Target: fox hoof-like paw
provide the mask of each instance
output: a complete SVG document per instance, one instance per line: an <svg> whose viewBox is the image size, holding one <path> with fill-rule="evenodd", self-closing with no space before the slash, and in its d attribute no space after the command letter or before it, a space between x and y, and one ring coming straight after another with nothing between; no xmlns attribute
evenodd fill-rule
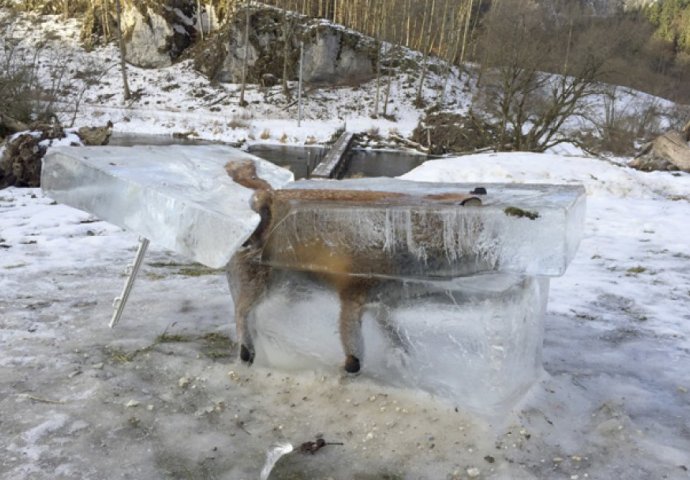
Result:
<svg viewBox="0 0 690 480"><path fill-rule="evenodd" d="M358 358L352 355L348 355L346 358L344 367L345 371L352 374L360 372L360 362Z"/></svg>
<svg viewBox="0 0 690 480"><path fill-rule="evenodd" d="M254 359L254 351L247 347L246 345L242 344L240 348L240 357L242 361L250 365L253 363Z"/></svg>

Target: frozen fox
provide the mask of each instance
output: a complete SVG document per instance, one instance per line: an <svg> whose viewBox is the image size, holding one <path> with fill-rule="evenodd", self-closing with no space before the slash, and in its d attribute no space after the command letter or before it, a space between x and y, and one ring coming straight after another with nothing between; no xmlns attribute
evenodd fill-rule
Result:
<svg viewBox="0 0 690 480"><path fill-rule="evenodd" d="M288 202L295 199L358 204L383 203L404 203L408 195L394 192L318 189L296 189L274 190L269 183L258 177L253 161L227 163L226 171L235 182L255 191L251 201L251 208L261 216L260 224L241 250L234 255L229 265L228 276L235 305L235 317L241 360L251 364L254 358L254 349L250 331L247 324L250 312L266 291L271 277L271 267L261 262L270 258L276 240L270 234L272 229L286 215ZM377 271L383 274L396 274L395 260L380 252L362 252L357 249L326 245L321 238L304 239L301 244L295 246L295 255L311 265L320 273L314 273L338 293L340 301L339 330L341 342L345 355L344 369L351 374L359 371L362 354L361 324L365 306L369 301L372 290L379 282L376 278L350 275L359 265L375 263ZM461 204L479 204L478 198L460 194L447 195L424 197L430 201L450 201ZM343 229L353 228L343 224Z"/></svg>

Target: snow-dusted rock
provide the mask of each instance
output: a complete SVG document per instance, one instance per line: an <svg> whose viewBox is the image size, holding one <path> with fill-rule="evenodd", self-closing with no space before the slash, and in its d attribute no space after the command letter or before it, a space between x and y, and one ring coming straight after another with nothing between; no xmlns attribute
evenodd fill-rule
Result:
<svg viewBox="0 0 690 480"><path fill-rule="evenodd" d="M369 79L373 74L373 61L364 39L353 34L324 25L317 28L309 37L305 46L304 57L304 79L308 82L338 83Z"/></svg>
<svg viewBox="0 0 690 480"><path fill-rule="evenodd" d="M126 53L126 61L141 67L158 68L171 65L170 52L174 30L163 17L145 6L143 12L136 8L129 8L124 11L122 17L122 26L125 37Z"/></svg>
<svg viewBox="0 0 690 480"><path fill-rule="evenodd" d="M245 17L242 11L228 29L220 32L197 58L197 68L210 77L221 82L241 82L245 51L247 56L247 81L258 83L266 73L282 79L285 52L283 38L285 34L283 13L277 10L264 8L250 12L249 43L245 44ZM304 37L304 80L309 83L321 83L334 84L364 81L372 78L374 70L374 43L371 39L335 26L315 21L308 23L305 17L294 16L295 24L288 37L288 76L290 80L297 80L299 61L299 39Z"/></svg>

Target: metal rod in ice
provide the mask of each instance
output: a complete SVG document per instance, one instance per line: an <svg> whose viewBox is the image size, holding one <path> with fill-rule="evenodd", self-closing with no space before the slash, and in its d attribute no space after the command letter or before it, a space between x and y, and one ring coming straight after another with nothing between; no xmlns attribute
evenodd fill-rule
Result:
<svg viewBox="0 0 690 480"><path fill-rule="evenodd" d="M294 447L289 443L278 443L271 446L267 453L267 457L264 466L261 471L260 480L267 480L274 466L281 457L293 451Z"/></svg>
<svg viewBox="0 0 690 480"><path fill-rule="evenodd" d="M139 240L139 245L134 262L131 266L131 270L125 283L121 296L115 298L114 303L115 311L108 327L112 328L117 325L123 313L127 301L134 284L135 279L143 261L149 242L148 238L141 237Z"/></svg>

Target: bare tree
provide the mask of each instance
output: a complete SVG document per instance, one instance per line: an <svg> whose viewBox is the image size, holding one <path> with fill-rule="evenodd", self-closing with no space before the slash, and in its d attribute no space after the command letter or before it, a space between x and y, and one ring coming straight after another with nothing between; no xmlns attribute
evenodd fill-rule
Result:
<svg viewBox="0 0 690 480"><path fill-rule="evenodd" d="M201 2L202 1L198 0L196 2L196 21L197 19L196 26L197 32L199 33L200 39L202 42L204 38L203 24L202 19L202 11Z"/></svg>
<svg viewBox="0 0 690 480"><path fill-rule="evenodd" d="M242 72L241 87L240 94L239 105L243 107L247 105L245 98L246 83L248 62L249 40L250 12L250 0L246 0L245 9L245 16L246 18L244 36L244 52L242 64Z"/></svg>
<svg viewBox="0 0 690 480"><path fill-rule="evenodd" d="M423 90L428 68L428 58L430 54L438 32L432 32L433 19L435 10L436 0L431 0L431 6L429 12L425 11L425 15L423 24L428 23L428 30L424 41L420 39L420 45L422 45L424 49L424 53L420 68L421 70L415 103L420 108L424 103ZM427 12L429 17L428 22L426 22L427 18Z"/></svg>
<svg viewBox="0 0 690 480"><path fill-rule="evenodd" d="M124 96L124 100L128 100L131 98L131 94L128 82L126 67L125 56L126 50L124 40L122 33L121 16L121 0L116 0L116 8L117 30L118 41L120 53L120 63L123 82Z"/></svg>
<svg viewBox="0 0 690 480"><path fill-rule="evenodd" d="M498 150L519 150L542 151L562 142L575 140L564 134L563 127L568 119L585 114L587 97L599 92L599 81L603 75L606 58L606 48L595 49L586 48L576 51L571 35L559 35L556 24L541 11L525 0L504 0L501 4L494 7L488 19L481 45L486 62L484 76L475 105L485 112L486 119L496 132L494 147ZM554 74L543 72L551 64ZM569 39L564 43L559 40L565 36Z"/></svg>
<svg viewBox="0 0 690 480"><path fill-rule="evenodd" d="M290 91L288 82L290 61L290 54L292 50L292 39L295 29L297 21L294 14L286 10L284 13L284 18L282 27L283 47L283 61L282 84L282 89L287 103L292 102L292 96ZM297 7L296 2L290 5L292 7Z"/></svg>

